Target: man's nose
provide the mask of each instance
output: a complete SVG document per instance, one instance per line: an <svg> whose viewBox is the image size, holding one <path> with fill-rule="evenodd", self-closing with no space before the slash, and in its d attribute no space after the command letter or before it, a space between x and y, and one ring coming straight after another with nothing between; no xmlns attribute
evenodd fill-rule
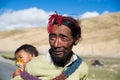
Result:
<svg viewBox="0 0 120 80"><path fill-rule="evenodd" d="M60 39L58 37L55 42L55 47L60 47L61 43L60 44Z"/></svg>

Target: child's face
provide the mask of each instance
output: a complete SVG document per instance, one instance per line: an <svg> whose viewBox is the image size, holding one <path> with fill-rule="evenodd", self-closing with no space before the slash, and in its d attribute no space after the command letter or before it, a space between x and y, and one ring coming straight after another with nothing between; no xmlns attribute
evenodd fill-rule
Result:
<svg viewBox="0 0 120 80"><path fill-rule="evenodd" d="M17 58L15 59L19 59L23 60L23 61L25 64L31 60L31 59L35 56L30 54L30 53L23 51L25 50L20 50L20 51L16 53L15 57Z"/></svg>

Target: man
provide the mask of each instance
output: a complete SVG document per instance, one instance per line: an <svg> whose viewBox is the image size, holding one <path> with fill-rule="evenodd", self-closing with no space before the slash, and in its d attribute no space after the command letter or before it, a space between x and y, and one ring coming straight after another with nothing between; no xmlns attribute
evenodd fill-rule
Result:
<svg viewBox="0 0 120 80"><path fill-rule="evenodd" d="M31 79L32 80L37 80L36 78L38 78L40 80L85 80L87 79L88 71L88 66L82 61L80 57L75 54L72 50L73 46L78 44L80 37L81 39L81 29L77 21L74 19L70 17L58 15L59 14L54 14L49 18L48 27L49 39L49 43L51 48L49 49L47 57L45 56L41 56L41 55L35 58L30 62L26 65L26 72L21 73L21 77L25 80L28 80L26 79L25 79L25 75L29 73L33 78L35 77L35 79ZM18 75L14 80L22 80Z"/></svg>

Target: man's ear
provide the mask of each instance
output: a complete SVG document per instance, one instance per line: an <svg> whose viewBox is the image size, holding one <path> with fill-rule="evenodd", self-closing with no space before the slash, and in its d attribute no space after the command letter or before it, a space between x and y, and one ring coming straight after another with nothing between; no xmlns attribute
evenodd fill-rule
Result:
<svg viewBox="0 0 120 80"><path fill-rule="evenodd" d="M77 45L78 42L76 41L75 40L74 45Z"/></svg>
<svg viewBox="0 0 120 80"><path fill-rule="evenodd" d="M74 43L72 44L77 45L80 39L79 35L77 35L74 39Z"/></svg>

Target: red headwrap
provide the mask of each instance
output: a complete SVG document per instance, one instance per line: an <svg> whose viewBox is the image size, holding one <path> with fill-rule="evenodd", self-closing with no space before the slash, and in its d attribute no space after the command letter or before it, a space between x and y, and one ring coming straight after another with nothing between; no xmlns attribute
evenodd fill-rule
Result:
<svg viewBox="0 0 120 80"><path fill-rule="evenodd" d="M62 24L62 20L65 19L70 21L74 23L79 30L80 28L79 24L70 18L69 18L65 16L59 15L57 13L52 15L51 16L49 19L48 25L47 29L49 34L52 30L52 26L55 19L57 21L55 22L59 25L60 25Z"/></svg>
<svg viewBox="0 0 120 80"><path fill-rule="evenodd" d="M50 33L51 32L53 23L56 18L56 21L60 26L62 22L62 16L61 16L57 14L54 14L50 16L52 17L49 18L48 27L48 33Z"/></svg>

